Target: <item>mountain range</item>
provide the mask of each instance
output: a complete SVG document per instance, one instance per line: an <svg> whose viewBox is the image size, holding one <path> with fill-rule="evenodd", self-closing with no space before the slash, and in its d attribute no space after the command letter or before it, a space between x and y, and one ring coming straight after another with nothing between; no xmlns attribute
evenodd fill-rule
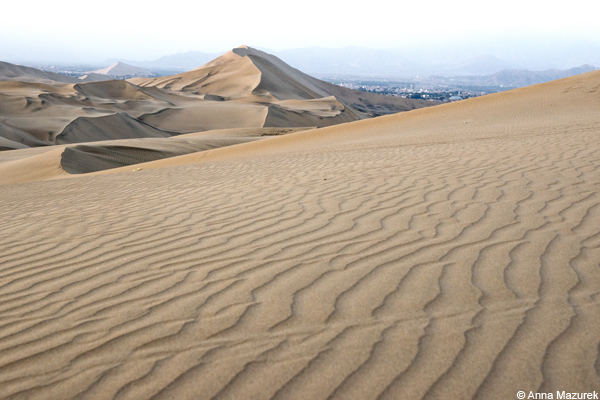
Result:
<svg viewBox="0 0 600 400"><path fill-rule="evenodd" d="M368 75L394 77L409 77L438 75L447 77L465 75L490 75L505 69L534 70L538 71L550 69L566 70L582 64L600 65L600 46L592 42L558 43L500 42L492 46L481 44L447 43L440 40L440 44L400 49L376 49L352 46L341 48L329 48L313 47L273 51L265 49L268 53L276 56L293 67L310 74L327 74ZM104 66L119 61L148 69L161 69L185 71L210 61L219 55L195 51L164 56L152 61L145 61L109 59L104 61Z"/></svg>
<svg viewBox="0 0 600 400"><path fill-rule="evenodd" d="M531 71L525 70L505 69L494 74L483 76L457 76L450 78L439 76L432 76L425 80L438 83L444 82L448 84L468 86L483 86L513 88L517 88L546 82L596 70L596 67L589 65L581 65L583 66L572 68L565 70L551 69L543 71Z"/></svg>
<svg viewBox="0 0 600 400"><path fill-rule="evenodd" d="M107 65L122 62L130 65L148 69L169 70L176 70L187 71L209 62L222 54L220 53L207 53L199 51L187 51L189 52L178 53L161 57L155 60L149 60L145 61L124 59L111 58L103 61L102 64Z"/></svg>

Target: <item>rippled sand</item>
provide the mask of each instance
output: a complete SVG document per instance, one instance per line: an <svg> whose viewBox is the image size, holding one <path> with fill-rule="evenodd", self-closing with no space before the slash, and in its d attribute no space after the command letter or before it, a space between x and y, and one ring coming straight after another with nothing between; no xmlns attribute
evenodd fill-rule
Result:
<svg viewBox="0 0 600 400"><path fill-rule="evenodd" d="M278 137L90 174L41 174L36 181L0 186L0 390L2 398L55 399L327 399L513 399L518 391L598 391L600 380L600 70L554 82L446 105Z"/></svg>

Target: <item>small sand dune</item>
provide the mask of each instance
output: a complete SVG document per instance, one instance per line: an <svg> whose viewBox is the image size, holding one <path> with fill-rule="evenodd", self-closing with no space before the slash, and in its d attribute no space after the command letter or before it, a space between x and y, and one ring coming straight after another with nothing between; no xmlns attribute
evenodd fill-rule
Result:
<svg viewBox="0 0 600 400"><path fill-rule="evenodd" d="M319 129L293 132L277 137L88 174L70 175L59 167L63 148L23 149L0 153L0 166L9 165L15 175L28 168L40 176L1 187L0 196L0 392L6 399L515 399L517 392L599 392L600 380L600 70L557 81L465 101ZM100 144L96 148L71 147L91 157L121 150ZM206 139L201 132L179 138L142 140ZM256 131L240 129L213 135L241 135Z"/></svg>
<svg viewBox="0 0 600 400"><path fill-rule="evenodd" d="M199 136L195 137L182 138L122 140L66 147L61 156L61 168L71 174L82 174L126 166L198 152L244 143L260 139L260 137L245 137L227 138Z"/></svg>
<svg viewBox="0 0 600 400"><path fill-rule="evenodd" d="M36 146L41 146L46 144L32 135L17 128L1 123L0 124L0 139L2 139L2 146L4 146L8 149L24 148Z"/></svg>
<svg viewBox="0 0 600 400"><path fill-rule="evenodd" d="M85 96L119 100L148 100L153 98L146 94L134 85L126 81L114 80L109 81L95 82L74 85L74 88L77 92Z"/></svg>
<svg viewBox="0 0 600 400"><path fill-rule="evenodd" d="M97 142L88 142L78 145L76 141L70 144L32 148L13 142L0 142L9 149L18 149L18 151L0 152L0 186L42 180L69 178L74 176L117 168L221 148L272 137L285 135L309 129L310 128L241 128L199 132L170 137L162 137L154 138L146 137L134 139L105 140ZM87 125L88 130L92 131L101 127L117 129L118 125L101 125ZM93 118L92 121L97 122L101 118ZM115 122L109 118L108 122Z"/></svg>
<svg viewBox="0 0 600 400"><path fill-rule="evenodd" d="M8 139L0 136L0 151L5 150L22 149L27 148L29 147L19 142Z"/></svg>
<svg viewBox="0 0 600 400"><path fill-rule="evenodd" d="M59 144L91 142L101 140L109 140L120 139L168 137L172 135L168 132L157 129L145 123L139 121L123 113L118 113L110 115L97 117L79 117L69 124L55 139L55 143Z"/></svg>
<svg viewBox="0 0 600 400"><path fill-rule="evenodd" d="M103 69L98 70L90 72L91 75L107 75L115 77L129 76L151 76L152 74L150 71L142 68L129 65L122 62L117 62Z"/></svg>

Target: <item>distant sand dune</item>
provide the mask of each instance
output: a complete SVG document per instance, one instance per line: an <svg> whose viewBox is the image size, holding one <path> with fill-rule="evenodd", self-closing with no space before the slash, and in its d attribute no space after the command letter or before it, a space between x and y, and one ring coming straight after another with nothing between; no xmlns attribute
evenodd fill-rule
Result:
<svg viewBox="0 0 600 400"><path fill-rule="evenodd" d="M77 78L45 71L37 70L38 69L8 63L0 61L0 81L9 81L32 82L41 82L50 84L63 83L72 83L79 82Z"/></svg>
<svg viewBox="0 0 600 400"><path fill-rule="evenodd" d="M89 72L89 75L95 76L96 75L107 75L115 77L132 76L150 76L153 74L148 70L130 65L120 62L118 62L105 68L98 70Z"/></svg>
<svg viewBox="0 0 600 400"><path fill-rule="evenodd" d="M514 399L517 392L588 392L600 389L600 118L599 71L553 82L448 105L307 131L90 174L70 175L61 171L63 179L9 184L0 190L0 389L4 398L160 399ZM55 160L62 148L14 150L17 159L0 164Z"/></svg>
<svg viewBox="0 0 600 400"><path fill-rule="evenodd" d="M315 79L289 66L277 58L261 51L241 46L197 69L168 77L150 78L135 78L128 80L106 80L99 74L91 74L86 79L94 82L83 82L79 79L0 62L0 138L3 138L0 150L59 144L143 137L144 132L153 132L146 137L157 137L156 130L174 133L191 133L220 129L278 127L322 127L438 104L430 101L392 97L366 93L344 88ZM106 130L106 119L114 118L116 112L134 126L131 130L116 129L110 132ZM100 72L118 75L144 75L143 69L138 71L133 67L117 64ZM80 129L75 132L70 128L81 125L84 120L87 134Z"/></svg>

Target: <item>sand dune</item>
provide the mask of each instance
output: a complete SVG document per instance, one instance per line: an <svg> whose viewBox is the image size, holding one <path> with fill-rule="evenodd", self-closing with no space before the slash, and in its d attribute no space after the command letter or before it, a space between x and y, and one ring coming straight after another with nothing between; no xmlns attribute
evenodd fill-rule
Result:
<svg viewBox="0 0 600 400"><path fill-rule="evenodd" d="M54 76L38 70L10 65L0 65L0 123L7 127L0 129L0 137L5 139L0 149L10 149L25 146L51 145L64 143L65 131L85 121L90 128L87 135L80 134L78 141L93 141L140 137L140 125L149 125L156 131L168 131L174 133L189 133L221 129L279 127L323 127L396 112L431 106L437 103L420 100L405 99L369 94L339 87L317 80L294 69L272 55L246 47L234 49L210 63L195 70L174 76L155 78L135 78L128 81L116 80L104 80L97 74L89 74L84 84L78 79L67 79L65 84L52 80ZM104 127L106 119L115 113L138 122L132 131L118 130L108 133ZM99 72L132 75L135 71L116 64L112 69ZM2 82L3 77L14 81Z"/></svg>
<svg viewBox="0 0 600 400"><path fill-rule="evenodd" d="M63 83L74 83L79 82L77 78L45 71L42 71L34 68L22 66L0 61L0 81L9 81L32 82L52 84Z"/></svg>
<svg viewBox="0 0 600 400"><path fill-rule="evenodd" d="M0 150L5 150L22 149L27 148L29 147L23 144L19 141L14 141L0 136ZM0 129L2 129L1 125Z"/></svg>
<svg viewBox="0 0 600 400"><path fill-rule="evenodd" d="M35 68L22 66L0 61L0 81L14 81L36 83L43 83L51 85L70 83L77 83L82 81L89 82L114 79L108 76L92 73L82 76L78 78L46 71L39 70Z"/></svg>
<svg viewBox="0 0 600 400"><path fill-rule="evenodd" d="M55 143L59 144L72 143L81 143L102 140L140 138L169 137L169 133L155 128L149 125L139 121L123 113L118 113L110 115L98 117L79 117L69 124L55 139Z"/></svg>
<svg viewBox="0 0 600 400"><path fill-rule="evenodd" d="M82 81L89 82L103 81L115 79L112 77L107 75L90 72L90 73L80 76L78 79Z"/></svg>
<svg viewBox="0 0 600 400"><path fill-rule="evenodd" d="M139 90L136 86L129 83L127 81L111 80L112 81L92 82L94 83L78 84L73 87L77 92L85 96L103 98L103 99L126 100L147 100L152 99L152 97Z"/></svg>
<svg viewBox="0 0 600 400"><path fill-rule="evenodd" d="M148 129L135 120L127 120L122 116L115 115L104 118L98 118L93 121L105 121L95 125L88 124L85 120L70 130L64 139L56 139L67 144L31 149L14 142L0 142L8 148L20 151L0 152L0 186L42 180L68 178L76 174L84 174L118 168L192 153L196 153L277 136L285 135L309 129L310 128L243 128L197 132L173 137L163 132L156 132L157 137L153 138L142 130ZM85 141L85 136L94 133L96 137L109 134L123 130L139 134L139 138L111 140L107 137L98 142ZM96 132L100 126L105 132Z"/></svg>
<svg viewBox="0 0 600 400"><path fill-rule="evenodd" d="M138 76L142 77L146 76L150 76L153 74L148 70L142 68L129 65L122 62L118 62L105 68L95 71L90 72L90 74L99 75L108 75L114 77L125 77Z"/></svg>
<svg viewBox="0 0 600 400"><path fill-rule="evenodd" d="M198 137L159 139L123 140L66 147L61 156L61 168L72 174L82 174L126 166L198 152L244 143L260 139L260 137L238 137L234 138L197 136Z"/></svg>
<svg viewBox="0 0 600 400"><path fill-rule="evenodd" d="M179 108L169 108L146 114L139 117L140 121L165 130L182 133L192 133L198 131L205 131L228 128L248 128L264 126L268 111L267 107L263 105L234 102L223 103L218 101L202 101ZM315 126L308 122L303 126Z"/></svg>
<svg viewBox="0 0 600 400"><path fill-rule="evenodd" d="M3 398L156 399L514 399L517 392L588 392L600 389L600 96L599 71L553 82L466 101L277 137L90 174L71 175L62 170L60 179L4 185L1 190L0 279L0 388ZM61 147L9 151L0 154L0 166L38 160L40 179L60 164Z"/></svg>
<svg viewBox="0 0 600 400"><path fill-rule="evenodd" d="M264 52L245 46L241 46L192 71L168 77L152 78L135 78L130 81L143 87L154 87L203 95L210 94L233 99L257 97L256 101L276 104L284 100L296 100L299 106L302 100L320 99L333 96L345 106L345 112L354 120L376 115L381 115L430 106L432 102L386 96L362 92L337 86L311 77L291 67L276 57Z"/></svg>
<svg viewBox="0 0 600 400"><path fill-rule="evenodd" d="M154 98L133 88L127 88L131 84L121 81L109 81L85 84L55 86L35 83L9 82L0 82L0 123L6 128L0 129L0 135L10 140L16 140L28 146L48 145L55 144L56 137L79 118L101 117L118 113L127 113L131 119L143 114L160 110L171 104L161 98ZM131 137L125 132L123 138ZM102 140L98 137L92 140ZM20 139L14 139L18 135Z"/></svg>
<svg viewBox="0 0 600 400"><path fill-rule="evenodd" d="M45 144L43 141L39 140L32 135L17 128L0 123L0 137L2 140L3 146L5 146L5 149L20 148L25 148L35 146L40 146Z"/></svg>

